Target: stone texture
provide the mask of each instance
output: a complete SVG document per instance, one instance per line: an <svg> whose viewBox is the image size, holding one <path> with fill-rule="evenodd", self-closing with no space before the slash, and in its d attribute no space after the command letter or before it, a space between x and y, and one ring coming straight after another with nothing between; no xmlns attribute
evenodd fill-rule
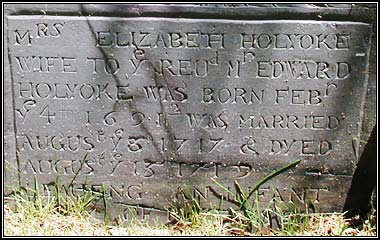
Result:
<svg viewBox="0 0 380 240"><path fill-rule="evenodd" d="M362 124L369 130L370 118L364 118L364 105L370 117L374 115L367 96L369 59L371 42L371 23L365 16L367 23L357 22L359 13L370 9L351 9L353 22L341 22L349 8L345 5L332 12L331 8L278 6L224 6L219 8L203 6L157 6L135 5L68 5L46 6L41 17L36 6L19 6L9 5L7 21L7 58L4 83L5 87L6 118L5 137L7 145L5 159L19 167L21 185L32 185L35 178L40 183L52 188L58 176L66 191L75 194L88 190L106 192L111 198L113 214L121 213L129 206L137 210L141 216L161 214L163 209L192 196L198 199L203 207L217 206L223 209L234 205L234 199L213 182L212 178L234 191L235 179L247 189L270 172L283 166L296 159L301 159L301 163L295 168L263 185L259 192L264 207L275 193L280 195L282 201L313 205L322 211L341 211L360 152L359 144L366 134L361 133ZM244 20L224 20L206 19L209 11L211 16L231 16L231 11ZM299 20L275 20L273 7L286 14ZM313 14L323 12L329 21L316 21ZM157 18L166 10L169 18ZM116 8L115 18L108 16ZM179 18L178 13L192 18ZM223 206L219 206L222 195L224 200Z"/></svg>

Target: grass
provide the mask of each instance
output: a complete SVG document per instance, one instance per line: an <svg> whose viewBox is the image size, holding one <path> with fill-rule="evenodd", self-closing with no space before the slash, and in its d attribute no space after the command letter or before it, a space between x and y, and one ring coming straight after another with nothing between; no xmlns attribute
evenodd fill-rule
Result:
<svg viewBox="0 0 380 240"><path fill-rule="evenodd" d="M230 211L233 217L239 219L240 226L243 231L254 232L252 231L261 232L262 229L268 227L265 225L271 225L271 219L269 211L269 205L265 211L263 216L263 211L260 208L258 195L258 189L265 183L282 173L283 173L299 164L301 160L296 160L279 169L274 171L263 178L259 182L255 184L253 188L248 191L243 189L237 181L235 181L236 194L231 191L221 184L214 179L212 179L216 184L234 197L237 201L239 205L239 210L237 211L231 208ZM255 193L253 201L249 201L253 195ZM277 212L272 210L272 212L281 217ZM274 202L274 198L271 202Z"/></svg>
<svg viewBox="0 0 380 240"><path fill-rule="evenodd" d="M242 189L238 182L235 181L236 193L231 192L221 184L213 180L218 185L234 196L238 203L238 208L231 208L227 211L220 211L216 209L206 210L201 208L197 200L193 198L187 199L166 210L174 220L170 225L159 224L151 225L147 222L133 218L126 222L120 220L112 223L107 213L107 205L108 197L104 186L103 193L88 193L74 197L60 195L59 182L57 178L54 191L46 195L41 195L37 180L34 189L15 190L12 196L6 198L7 202L4 207L4 224L3 235L8 236L135 236L139 235L146 236L171 236L176 235L209 236L241 235L248 236L376 236L376 210L372 211L368 218L361 221L357 219L345 219L343 213L309 213L301 210L295 205L290 206L282 204L276 196L268 204L267 208L261 209L258 200L257 188L272 178L288 170L297 165L300 161L295 161L269 174L260 181L249 191ZM93 216L95 201L103 201L106 211L102 220L98 219Z"/></svg>
<svg viewBox="0 0 380 240"><path fill-rule="evenodd" d="M126 223L106 223L102 220L94 218L91 214L91 204L87 204L89 198L66 199L68 203L62 203L61 207L57 206L54 198L43 198L31 199L23 195L14 195L12 200L13 206L6 204L4 210L4 236L139 236L176 236L180 235L195 236L229 236L233 235L244 236L355 236L376 236L376 216L375 211L360 225L355 227L350 224L351 220L344 219L343 213L317 214L286 213L282 215L282 226L276 229L270 228L269 224L265 224L257 231L248 232L244 227L245 219L230 213L221 213L217 211L205 211L193 212L184 218L179 218L173 225L150 225L146 222L133 219Z"/></svg>

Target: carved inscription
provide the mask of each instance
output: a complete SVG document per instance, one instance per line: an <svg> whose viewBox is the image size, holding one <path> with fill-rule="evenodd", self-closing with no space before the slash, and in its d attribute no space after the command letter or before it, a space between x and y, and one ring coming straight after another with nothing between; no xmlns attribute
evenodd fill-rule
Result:
<svg viewBox="0 0 380 240"><path fill-rule="evenodd" d="M223 199L233 203L234 199L212 182L211 177L232 189L235 179L248 188L267 173L296 159L302 159L300 165L273 188L266 186L259 190L260 200L267 201L275 195L285 202L313 203L324 209L335 209L324 200L345 192L337 186L347 184L355 166L361 121L360 113L365 92L370 33L370 27L364 23L309 21L249 21L141 18L135 19L88 17L10 16L8 34L12 74L17 153L22 183L30 184L35 177L47 187L58 175L67 193L101 190L104 185L108 186L108 195L117 202L130 206L143 205L163 209L169 200L195 197L204 203ZM184 190L183 185L190 185L190 192Z"/></svg>

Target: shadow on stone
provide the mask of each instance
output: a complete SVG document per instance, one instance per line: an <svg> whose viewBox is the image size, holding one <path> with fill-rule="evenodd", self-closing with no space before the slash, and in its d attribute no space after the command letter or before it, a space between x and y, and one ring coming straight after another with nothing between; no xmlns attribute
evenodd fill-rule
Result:
<svg viewBox="0 0 380 240"><path fill-rule="evenodd" d="M372 193L376 185L377 161L376 146L377 128L376 124L372 131L371 135L365 148L361 156L353 177L350 189L348 193L346 201L343 209L346 213L345 216L350 218L356 215L363 217L371 210L371 199Z"/></svg>

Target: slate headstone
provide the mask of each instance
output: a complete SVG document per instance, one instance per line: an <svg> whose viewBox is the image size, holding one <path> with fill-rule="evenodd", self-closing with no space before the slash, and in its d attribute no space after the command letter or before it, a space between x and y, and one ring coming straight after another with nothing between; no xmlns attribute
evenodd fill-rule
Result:
<svg viewBox="0 0 380 240"><path fill-rule="evenodd" d="M372 30L371 20L360 21L358 14L371 9L353 11L352 21L346 21L346 7L335 7L335 13L328 9L283 6L281 14L294 15L290 20L275 19L273 7L241 6L193 6L186 8L182 6L104 5L50 5L38 12L38 6L9 5L5 33L7 44L5 51L5 140L7 145L4 157L11 167L6 178L11 185L14 177L20 186L33 186L35 179L47 189L52 189L58 178L65 192L75 195L88 191L106 191L117 213L131 207L136 209L142 217L165 214L164 209L181 199L196 198L204 208L216 207L223 209L234 205L234 198L211 180L213 179L235 192L234 181L238 181L245 189L251 187L269 173L297 159L302 160L298 166L268 182L259 189L260 200L265 206L275 194L281 201L314 206L320 211L341 211L361 151L359 146L362 136L363 115L368 85ZM229 19L232 9L241 20ZM321 20L313 14L325 11ZM260 19L252 19L256 12Z"/></svg>

